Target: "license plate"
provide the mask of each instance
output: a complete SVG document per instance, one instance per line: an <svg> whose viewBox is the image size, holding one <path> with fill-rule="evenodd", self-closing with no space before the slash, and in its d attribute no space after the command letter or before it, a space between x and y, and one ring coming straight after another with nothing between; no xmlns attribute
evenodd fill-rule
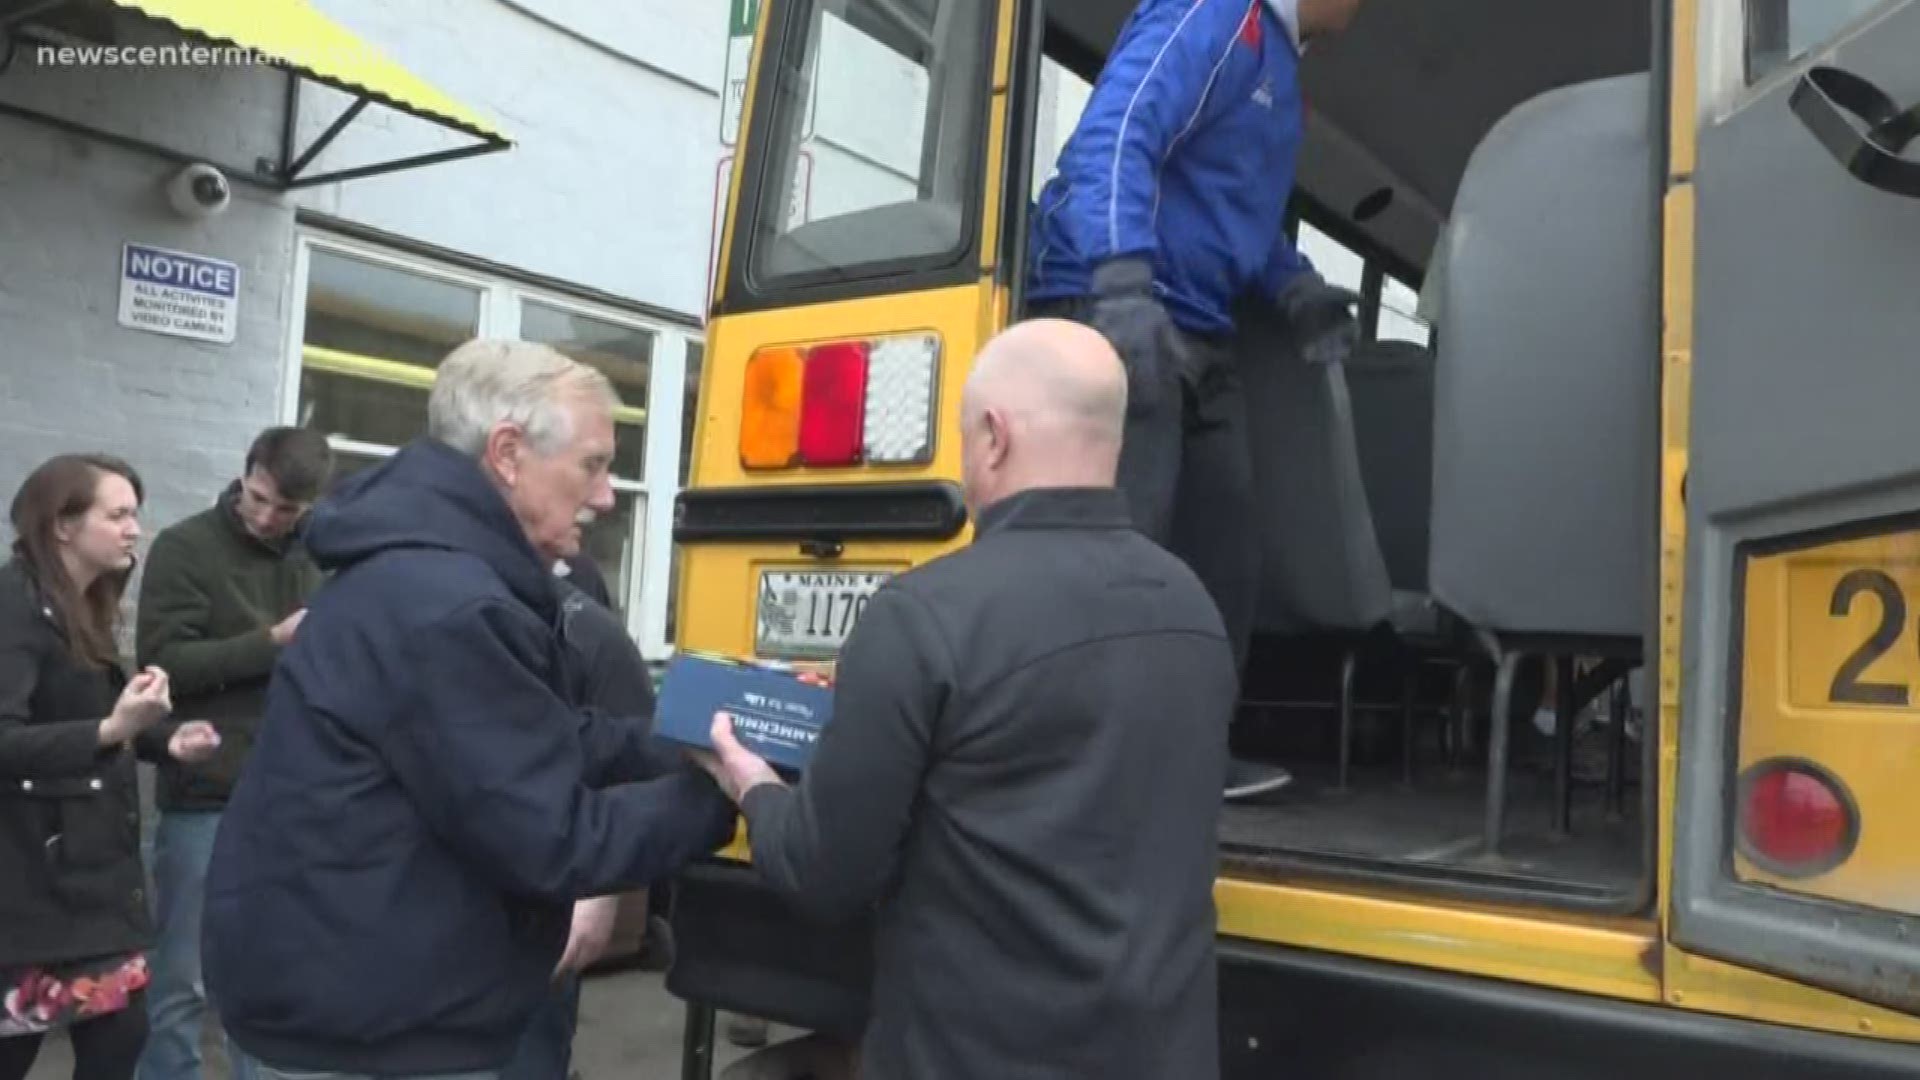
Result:
<svg viewBox="0 0 1920 1080"><path fill-rule="evenodd" d="M762 571L757 610L756 654L767 657L786 659L830 659L836 656L874 593L892 576L892 571Z"/></svg>

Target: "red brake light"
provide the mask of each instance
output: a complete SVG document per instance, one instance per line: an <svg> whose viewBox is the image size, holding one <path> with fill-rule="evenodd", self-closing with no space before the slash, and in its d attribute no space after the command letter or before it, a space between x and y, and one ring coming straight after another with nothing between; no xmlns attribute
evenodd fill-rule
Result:
<svg viewBox="0 0 1920 1080"><path fill-rule="evenodd" d="M1807 761L1777 760L1754 765L1742 778L1739 805L1739 835L1742 853L1761 868L1784 877L1799 878L1814 877L1834 869L1850 857L1858 840L1860 825L1854 803L1837 778Z"/></svg>
<svg viewBox="0 0 1920 1080"><path fill-rule="evenodd" d="M863 443L869 348L864 342L825 344L810 350L805 367L799 434L799 453L802 463L809 466L852 465L859 460Z"/></svg>

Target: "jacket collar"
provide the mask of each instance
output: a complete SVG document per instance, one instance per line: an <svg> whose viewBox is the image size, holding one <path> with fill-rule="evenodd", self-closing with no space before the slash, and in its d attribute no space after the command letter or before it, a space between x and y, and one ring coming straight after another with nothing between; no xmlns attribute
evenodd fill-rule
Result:
<svg viewBox="0 0 1920 1080"><path fill-rule="evenodd" d="M1265 5L1285 29L1297 55L1302 52L1303 48L1299 26L1299 14L1300 0L1264 0Z"/></svg>
<svg viewBox="0 0 1920 1080"><path fill-rule="evenodd" d="M1046 488L1032 489L1006 497L979 511L976 534L981 535L1012 529L1122 529L1131 527L1132 523L1125 498L1117 488Z"/></svg>

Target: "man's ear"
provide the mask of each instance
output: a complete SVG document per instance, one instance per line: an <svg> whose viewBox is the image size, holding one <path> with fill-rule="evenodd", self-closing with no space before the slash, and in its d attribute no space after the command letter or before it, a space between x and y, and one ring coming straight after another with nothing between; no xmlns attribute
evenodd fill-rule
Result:
<svg viewBox="0 0 1920 1080"><path fill-rule="evenodd" d="M525 444L525 433L515 424L503 422L494 425L490 431L484 448L484 458L490 469L503 482L510 485L517 481Z"/></svg>
<svg viewBox="0 0 1920 1080"><path fill-rule="evenodd" d="M987 464L994 468L1000 467L1009 455L1011 447L1012 433L1006 414L1000 410L991 408L985 411L983 419L988 431Z"/></svg>

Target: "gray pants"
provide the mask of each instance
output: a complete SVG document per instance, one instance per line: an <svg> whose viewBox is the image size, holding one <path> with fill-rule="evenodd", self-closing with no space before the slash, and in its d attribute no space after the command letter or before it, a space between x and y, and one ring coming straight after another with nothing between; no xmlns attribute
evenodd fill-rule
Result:
<svg viewBox="0 0 1920 1080"><path fill-rule="evenodd" d="M263 1080L499 1080L501 1074L497 1071L432 1074L385 1075L377 1077L366 1074L338 1073L280 1069L256 1062L256 1075Z"/></svg>
<svg viewBox="0 0 1920 1080"><path fill-rule="evenodd" d="M1169 328L1151 335L1134 326L1104 327L1093 324L1089 302L1067 301L1032 304L1027 317L1068 319L1094 326L1109 338L1128 371L1129 406L1117 484L1127 497L1133 522L1142 533L1186 562L1209 592L1221 613L1239 668L1244 666L1255 621L1260 572L1253 472L1244 391L1230 345Z"/></svg>

